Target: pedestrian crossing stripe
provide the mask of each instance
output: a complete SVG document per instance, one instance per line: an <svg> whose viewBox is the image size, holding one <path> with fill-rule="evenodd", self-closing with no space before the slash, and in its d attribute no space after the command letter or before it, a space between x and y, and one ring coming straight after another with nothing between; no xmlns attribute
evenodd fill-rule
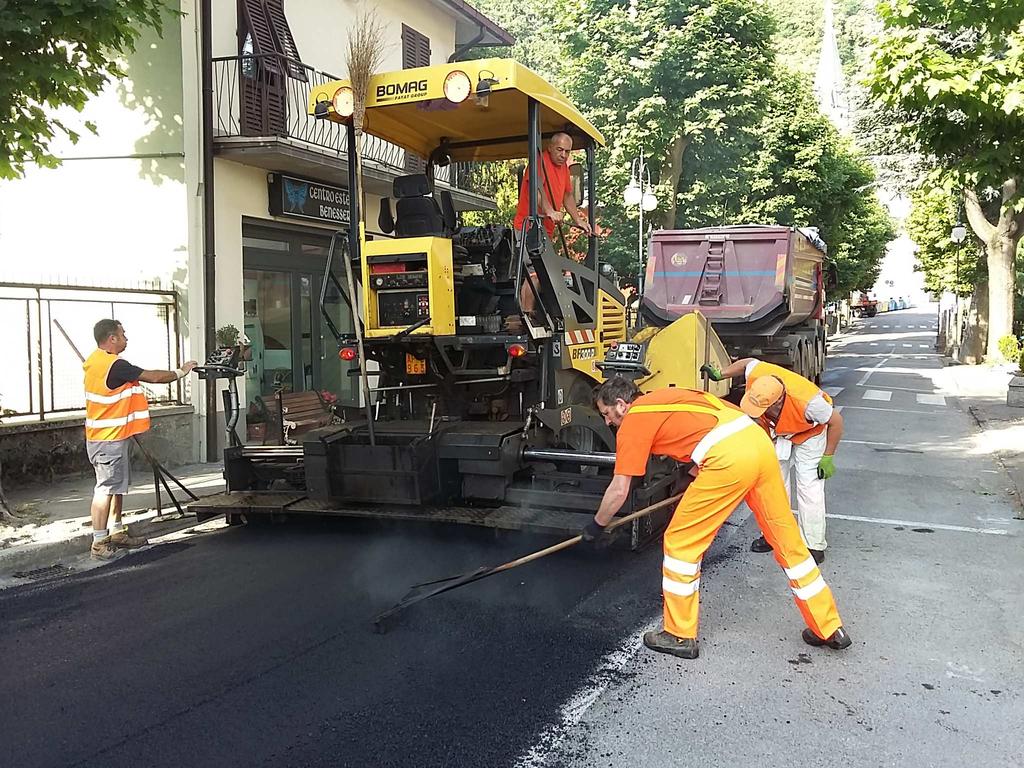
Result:
<svg viewBox="0 0 1024 768"><path fill-rule="evenodd" d="M887 402L891 400L892 392L884 390L872 390L870 389L865 391L862 397L865 400L869 400Z"/></svg>

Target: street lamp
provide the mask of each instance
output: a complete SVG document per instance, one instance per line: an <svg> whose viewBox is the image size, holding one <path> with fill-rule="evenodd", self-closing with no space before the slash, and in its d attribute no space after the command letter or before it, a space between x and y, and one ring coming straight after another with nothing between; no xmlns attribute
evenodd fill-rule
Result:
<svg viewBox="0 0 1024 768"><path fill-rule="evenodd" d="M961 326L959 294L959 272L960 250L961 245L965 240L967 236L967 229L963 223L959 222L951 229L950 239L956 244L955 261L955 282L954 286L955 308L955 320L956 324L954 340L958 347L960 343Z"/></svg>
<svg viewBox="0 0 1024 768"><path fill-rule="evenodd" d="M639 215L638 234L638 295L643 294L643 282L645 270L643 217L645 212L652 212L657 206L657 199L654 195L648 166L641 151L639 156L632 161L629 181L623 192L623 201L627 207L637 206Z"/></svg>

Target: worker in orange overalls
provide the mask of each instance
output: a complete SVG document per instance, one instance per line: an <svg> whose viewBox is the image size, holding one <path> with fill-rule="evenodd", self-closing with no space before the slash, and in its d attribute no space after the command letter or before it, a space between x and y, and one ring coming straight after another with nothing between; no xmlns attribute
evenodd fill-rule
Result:
<svg viewBox="0 0 1024 768"><path fill-rule="evenodd" d="M832 594L802 539L788 503L773 445L763 429L736 407L708 393L674 387L642 395L632 381L614 376L598 388L594 402L608 426L618 427L614 475L593 520L586 525L581 535L587 542L597 542L630 493L632 478L644 476L650 455L666 455L682 463L693 462L699 470L684 494L664 535L663 587L664 607L664 630L645 632L643 642L650 649L690 659L698 657L697 638L701 560L721 526L741 501L746 501L789 580L796 603L807 625L802 636L805 643L841 650L852 644L848 633L844 630Z"/></svg>
<svg viewBox="0 0 1024 768"><path fill-rule="evenodd" d="M843 433L843 417L833 406L832 398L811 381L790 370L751 357L736 361L720 371L711 364L701 368L714 381L745 375L747 391L740 408L753 418L759 419L762 426L774 440L787 495L796 513L805 542L817 563L822 563L825 557L826 531L825 481L835 474L834 456ZM753 552L769 552L772 548L763 536L750 545ZM791 474L795 474L795 495L791 485Z"/></svg>

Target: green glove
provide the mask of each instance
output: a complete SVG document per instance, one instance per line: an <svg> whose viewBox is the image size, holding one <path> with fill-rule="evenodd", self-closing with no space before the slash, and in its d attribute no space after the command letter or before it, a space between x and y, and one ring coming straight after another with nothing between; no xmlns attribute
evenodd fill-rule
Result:
<svg viewBox="0 0 1024 768"><path fill-rule="evenodd" d="M720 369L712 363L708 363L701 366L700 372L706 375L710 379L717 382L722 380L722 374Z"/></svg>
<svg viewBox="0 0 1024 768"><path fill-rule="evenodd" d="M818 475L819 479L829 479L834 475L836 470L834 460L834 456L830 455L824 455L818 464Z"/></svg>

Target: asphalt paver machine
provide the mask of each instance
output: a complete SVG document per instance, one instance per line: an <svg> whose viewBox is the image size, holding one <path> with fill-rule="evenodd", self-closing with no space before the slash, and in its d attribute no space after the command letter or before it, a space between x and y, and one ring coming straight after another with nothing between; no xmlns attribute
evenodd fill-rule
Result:
<svg viewBox="0 0 1024 768"><path fill-rule="evenodd" d="M704 362L728 363L725 349L701 314L689 315L634 343L627 338L623 295L601 273L597 238L590 236L584 256L576 257L547 237L533 199L529 217L518 233L506 226L461 227L446 178L474 163L538 157L545 139L555 132L568 133L583 166L584 207L593 225L597 201L595 157L604 137L556 88L512 59L487 59L382 73L371 78L363 129L375 138L427 159L425 171L394 178L392 197L383 199L376 220L385 237L366 235L367 214L357 193L350 196L351 231L335 236L320 306L337 339L340 356L366 366L369 401L345 411L342 423L307 432L297 445L228 447L225 452L226 492L191 505L199 515L226 514L230 523L260 515L319 514L456 523L557 534L576 533L595 510L613 472L615 436L592 406L593 387L615 372L633 377L644 390L667 386L693 387L724 395L726 385L703 381L698 370ZM347 81L314 86L309 99L309 117L345 126L350 190L358 190L352 92ZM677 493L689 479L684 467L655 456L622 510L623 515ZM324 303L331 293L348 302L362 335L364 354L360 357L354 329L337 329ZM664 517L638 519L629 530L629 543L637 547L657 533ZM343 259L351 260L356 295L349 295ZM538 163L528 166L529 188L538 189Z"/></svg>

